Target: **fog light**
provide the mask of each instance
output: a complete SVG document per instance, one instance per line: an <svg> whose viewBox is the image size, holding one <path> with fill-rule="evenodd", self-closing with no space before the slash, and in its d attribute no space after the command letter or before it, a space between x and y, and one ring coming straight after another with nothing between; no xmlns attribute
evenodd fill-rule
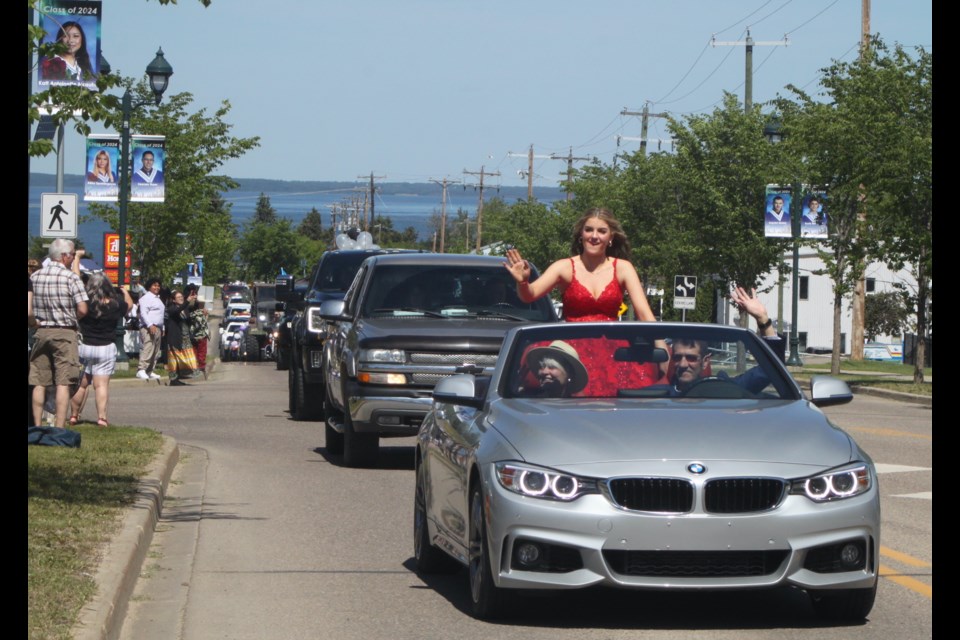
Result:
<svg viewBox="0 0 960 640"><path fill-rule="evenodd" d="M539 545L529 542L523 542L515 550L515 556L519 563L527 567L535 565L540 561L541 553Z"/></svg>
<svg viewBox="0 0 960 640"><path fill-rule="evenodd" d="M845 566L855 566L859 565L861 552L859 546L853 543L848 543L843 546L840 553L841 561Z"/></svg>

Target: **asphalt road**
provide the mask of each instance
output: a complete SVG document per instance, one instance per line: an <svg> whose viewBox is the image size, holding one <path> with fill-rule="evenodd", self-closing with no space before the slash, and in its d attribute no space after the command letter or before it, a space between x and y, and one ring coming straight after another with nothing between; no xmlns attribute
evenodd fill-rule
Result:
<svg viewBox="0 0 960 640"><path fill-rule="evenodd" d="M111 386L111 422L154 428L178 440L181 456L168 490L163 513L121 632L121 640L356 638L576 639L647 638L811 638L923 638L932 636L932 413L930 407L858 395L851 404L826 410L840 426L850 431L880 466L883 516L882 576L876 605L867 624L841 627L826 625L815 616L805 594L795 591L706 594L597 591L522 598L515 618L494 624L471 619L466 573L423 580L412 569L413 439L386 440L377 469L346 469L324 451L322 424L293 422L286 411L286 372L277 371L272 363L225 363L205 382L178 388L135 382Z"/></svg>

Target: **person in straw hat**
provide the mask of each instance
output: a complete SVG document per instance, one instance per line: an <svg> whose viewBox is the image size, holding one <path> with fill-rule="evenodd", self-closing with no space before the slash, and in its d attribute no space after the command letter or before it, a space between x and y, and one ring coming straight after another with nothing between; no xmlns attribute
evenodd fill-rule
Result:
<svg viewBox="0 0 960 640"><path fill-rule="evenodd" d="M584 389L588 381L588 374L576 350L567 342L556 340L546 346L531 349L526 358L526 367L535 374L540 386L535 389L533 395L544 397L563 398L568 397Z"/></svg>

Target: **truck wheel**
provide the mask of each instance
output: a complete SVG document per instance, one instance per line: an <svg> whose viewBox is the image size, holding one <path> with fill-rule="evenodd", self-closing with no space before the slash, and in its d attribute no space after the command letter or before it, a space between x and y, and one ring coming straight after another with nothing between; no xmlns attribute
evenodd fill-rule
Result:
<svg viewBox="0 0 960 640"><path fill-rule="evenodd" d="M290 366L290 357L287 349L278 347L275 347L276 370L288 370Z"/></svg>
<svg viewBox="0 0 960 640"><path fill-rule="evenodd" d="M292 417L295 412L296 403L297 399L295 375L296 368L291 366L288 370L288 411Z"/></svg>
<svg viewBox="0 0 960 640"><path fill-rule="evenodd" d="M305 382L302 369L297 366L294 370L295 386L295 402L293 410L293 418L298 421L319 420L323 414L323 407L322 403L323 387L319 384L310 384Z"/></svg>
<svg viewBox="0 0 960 640"><path fill-rule="evenodd" d="M354 430L349 413L344 411L344 446L343 459L345 466L353 468L366 468L374 466L377 460L379 452L379 435L375 433L359 433Z"/></svg>
<svg viewBox="0 0 960 640"><path fill-rule="evenodd" d="M260 361L260 351L259 342L256 336L247 334L244 339L244 346L246 353L245 361L254 362Z"/></svg>

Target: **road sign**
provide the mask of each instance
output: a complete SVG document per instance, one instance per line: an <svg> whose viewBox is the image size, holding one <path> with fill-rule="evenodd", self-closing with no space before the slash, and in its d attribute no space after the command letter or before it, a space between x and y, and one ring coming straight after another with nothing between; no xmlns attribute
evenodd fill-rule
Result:
<svg viewBox="0 0 960 640"><path fill-rule="evenodd" d="M48 238L62 238L75 239L77 236L78 196L73 194L42 193L41 200L40 220L41 224L41 237Z"/></svg>
<svg viewBox="0 0 960 640"><path fill-rule="evenodd" d="M696 302L697 278L694 276L687 276L680 275L675 276L674 295L674 309L696 309Z"/></svg>

